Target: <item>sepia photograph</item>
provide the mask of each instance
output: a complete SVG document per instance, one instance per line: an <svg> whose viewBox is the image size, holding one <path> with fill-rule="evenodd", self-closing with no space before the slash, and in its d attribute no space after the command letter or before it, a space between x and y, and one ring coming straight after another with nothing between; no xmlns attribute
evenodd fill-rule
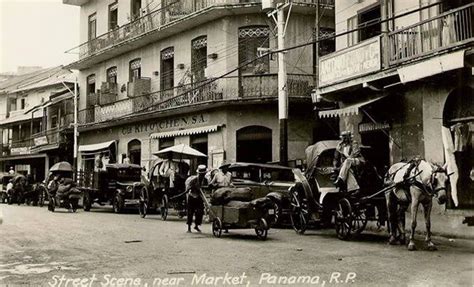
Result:
<svg viewBox="0 0 474 287"><path fill-rule="evenodd" d="M473 0L0 0L0 286L76 287L237 286L427 286L474 286L474 8Z"/></svg>

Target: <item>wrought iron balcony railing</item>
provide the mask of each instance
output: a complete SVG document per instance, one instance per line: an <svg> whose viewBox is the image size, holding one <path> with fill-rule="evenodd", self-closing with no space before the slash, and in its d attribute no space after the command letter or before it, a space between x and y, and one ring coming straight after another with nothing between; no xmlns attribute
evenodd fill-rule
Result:
<svg viewBox="0 0 474 287"><path fill-rule="evenodd" d="M394 65L406 61L414 59L418 57L433 53L459 45L465 42L474 40L474 27L473 16L474 2L462 7L448 11L437 16L390 33L388 37L389 61L390 65Z"/></svg>
<svg viewBox="0 0 474 287"><path fill-rule="evenodd" d="M278 95L277 74L264 74L260 75L255 75L239 77L229 77L189 84L180 86L173 89L156 92L132 98L123 99L107 105L90 107L83 110L79 111L78 118L79 124L99 123L124 117L152 111L161 111L200 104L243 99L268 98L276 98ZM311 91L314 87L314 76L306 74L288 74L288 93L289 97L293 97L310 98Z"/></svg>
<svg viewBox="0 0 474 287"><path fill-rule="evenodd" d="M77 47L70 50L70 52L74 51L79 53L79 59L83 59L100 53L112 47L138 38L150 32L162 29L176 21L186 17L196 12L213 7L226 6L238 4L246 4L248 5L261 3L261 0L197 0L193 1L183 0L169 0L160 9L151 12L128 23L84 43ZM293 3L298 4L315 4L317 0L294 0ZM320 5L329 6L334 6L334 0L320 0Z"/></svg>

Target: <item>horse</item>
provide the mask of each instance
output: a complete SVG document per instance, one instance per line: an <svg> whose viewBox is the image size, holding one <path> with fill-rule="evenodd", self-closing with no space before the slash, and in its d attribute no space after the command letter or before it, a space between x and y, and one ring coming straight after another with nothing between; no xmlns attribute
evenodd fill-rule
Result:
<svg viewBox="0 0 474 287"><path fill-rule="evenodd" d="M390 167L385 178L385 183L395 186L386 193L386 199L389 222L389 231L390 235L389 244L393 245L397 243L397 239L403 246L406 242L405 231L405 213L411 203L411 233L407 249L411 251L416 250L416 246L414 240L417 223L417 215L419 204L423 206L426 229L426 236L425 241L429 251L437 250L436 246L431 240L431 221L430 217L432 208L432 200L434 196L440 205L446 203L447 199L447 188L449 177L447 173L446 168L420 159L416 159L407 163L405 162L396 163ZM400 233L397 238L397 232Z"/></svg>

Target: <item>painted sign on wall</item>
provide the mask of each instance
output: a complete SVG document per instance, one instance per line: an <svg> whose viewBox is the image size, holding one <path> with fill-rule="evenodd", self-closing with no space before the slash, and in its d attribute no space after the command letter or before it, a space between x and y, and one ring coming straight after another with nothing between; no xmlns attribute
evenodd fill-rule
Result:
<svg viewBox="0 0 474 287"><path fill-rule="evenodd" d="M381 50L380 37L375 37L377 38L370 39L352 47L338 51L321 58L320 63L320 67L319 86L326 86L338 82L377 71L381 70Z"/></svg>
<svg viewBox="0 0 474 287"><path fill-rule="evenodd" d="M124 126L121 130L122 135L127 135L135 133L146 133L159 131L174 130L178 130L182 128L187 128L206 123L209 121L209 116L205 114L196 114L198 115L193 115L171 118L160 119L147 122L143 122L131 125Z"/></svg>

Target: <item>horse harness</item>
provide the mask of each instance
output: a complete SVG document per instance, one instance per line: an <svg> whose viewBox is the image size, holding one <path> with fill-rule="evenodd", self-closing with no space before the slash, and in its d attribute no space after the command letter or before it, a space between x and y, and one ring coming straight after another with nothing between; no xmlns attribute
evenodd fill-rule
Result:
<svg viewBox="0 0 474 287"><path fill-rule="evenodd" d="M415 171L415 174L420 173L419 166L422 160L419 158L415 158L408 163L409 165L404 175L402 184L405 186L404 190L408 190L411 185L412 185L425 192L428 196L435 197L438 193L438 192L447 188L443 187L437 188L435 190L434 186L436 179L436 173L447 173L444 169L438 166L432 172L430 176L429 187L416 179L416 177L409 178L413 170Z"/></svg>

